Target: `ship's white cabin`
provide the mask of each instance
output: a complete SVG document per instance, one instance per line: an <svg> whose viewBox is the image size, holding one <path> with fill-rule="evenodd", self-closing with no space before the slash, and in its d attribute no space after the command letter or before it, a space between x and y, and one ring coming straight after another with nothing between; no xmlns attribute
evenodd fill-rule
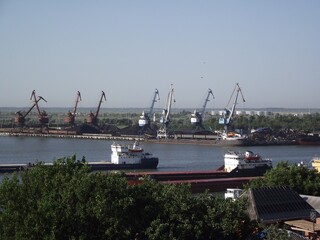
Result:
<svg viewBox="0 0 320 240"><path fill-rule="evenodd" d="M246 151L245 153L235 152L229 152L224 155L224 159L225 171L230 172L234 169L238 167L240 169L252 169L258 166L266 165L270 167L272 166L272 162L269 158L264 160L261 156L250 151Z"/></svg>
<svg viewBox="0 0 320 240"><path fill-rule="evenodd" d="M132 148L129 147L124 145L113 143L111 146L112 153L111 154L111 162L115 164L139 164L141 161L142 156L143 158L144 152L143 154L143 149L136 146L136 144L134 144Z"/></svg>

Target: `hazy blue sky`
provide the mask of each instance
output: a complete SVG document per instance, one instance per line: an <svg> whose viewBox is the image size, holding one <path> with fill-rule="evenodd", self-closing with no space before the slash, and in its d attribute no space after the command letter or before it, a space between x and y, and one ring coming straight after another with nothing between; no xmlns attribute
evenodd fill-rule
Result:
<svg viewBox="0 0 320 240"><path fill-rule="evenodd" d="M53 1L33 0L0 0L0 107L23 107L31 105L30 96L33 89L47 100L43 107L69 107L74 105L77 90L83 95L79 107L92 107L98 104L102 90L106 92L107 101L103 103L102 107L149 107L155 87L159 90L160 100L155 107L164 107L170 84L173 84L176 102L172 108L199 108L203 103L208 88L212 89L216 99L208 104L208 108L222 108L226 106L236 82L240 84L246 103L240 101L239 108L287 107L320 108L320 0L270 0L266 1L228 0L217 1L213 0L128 0L102 1L60 0Z"/></svg>

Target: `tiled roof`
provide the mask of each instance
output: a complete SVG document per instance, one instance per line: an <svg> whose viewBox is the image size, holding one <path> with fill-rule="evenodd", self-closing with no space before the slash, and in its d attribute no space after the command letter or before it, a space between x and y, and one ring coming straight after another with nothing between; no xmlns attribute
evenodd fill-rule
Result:
<svg viewBox="0 0 320 240"><path fill-rule="evenodd" d="M260 220L266 223L270 223L282 221L286 220L301 219L310 219L310 212L313 208L302 198L295 192L288 187L267 187L265 188L255 188L249 189L248 193L249 201L249 214L252 219L256 220Z"/></svg>

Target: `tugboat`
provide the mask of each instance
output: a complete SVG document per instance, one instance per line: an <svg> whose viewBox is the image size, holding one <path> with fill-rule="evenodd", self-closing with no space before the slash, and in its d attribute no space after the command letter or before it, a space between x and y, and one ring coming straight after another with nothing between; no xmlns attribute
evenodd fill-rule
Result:
<svg viewBox="0 0 320 240"><path fill-rule="evenodd" d="M215 143L216 144L226 146L247 146L251 144L247 136L244 136L238 133L234 132L227 132L229 133L224 133L220 136L218 138Z"/></svg>
<svg viewBox="0 0 320 240"><path fill-rule="evenodd" d="M140 147L138 143L134 142L135 143L131 146L114 143L111 146L112 153L111 156L111 162L104 161L96 162L88 162L88 166L89 165L93 171L98 170L120 170L143 169L156 169L160 160L156 157L155 157L150 153L144 152L144 149Z"/></svg>
<svg viewBox="0 0 320 240"><path fill-rule="evenodd" d="M252 176L261 176L268 170L272 169L272 160L270 159L263 159L259 154L255 154L251 151L247 151L243 153L239 152L234 152L228 151L224 156L224 170L230 174L227 175L231 176L235 176L239 177L243 176L247 177Z"/></svg>

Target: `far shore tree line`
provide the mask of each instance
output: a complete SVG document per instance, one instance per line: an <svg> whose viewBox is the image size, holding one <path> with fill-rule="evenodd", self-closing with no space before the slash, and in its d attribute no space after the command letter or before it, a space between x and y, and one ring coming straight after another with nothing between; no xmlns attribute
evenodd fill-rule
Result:
<svg viewBox="0 0 320 240"><path fill-rule="evenodd" d="M320 113L313 113L300 115L292 114L281 114L277 113L269 116L257 115L235 115L232 122L233 128L245 129L269 128L276 131L278 130L289 129L302 132L315 132L320 131ZM101 128L106 125L111 125L120 128L130 127L139 125L138 124L139 117L142 113L101 113L98 117L99 121L98 124ZM190 129L194 128L190 121L191 111L182 111L171 115L170 129L176 131ZM218 131L223 129L223 125L219 124L219 116L206 113L203 122L204 129L212 131ZM49 117L49 125L53 127L62 126L66 126L63 120L65 113L54 113L52 114L48 113ZM0 119L2 127L12 127L13 116L11 112L11 117L7 115L1 117L4 119ZM35 113L31 113L27 118L27 124L30 126L37 125L38 121ZM80 125L84 123L85 114L80 114L76 116L76 124ZM156 128L159 123L160 113L158 113L157 121L152 123Z"/></svg>

